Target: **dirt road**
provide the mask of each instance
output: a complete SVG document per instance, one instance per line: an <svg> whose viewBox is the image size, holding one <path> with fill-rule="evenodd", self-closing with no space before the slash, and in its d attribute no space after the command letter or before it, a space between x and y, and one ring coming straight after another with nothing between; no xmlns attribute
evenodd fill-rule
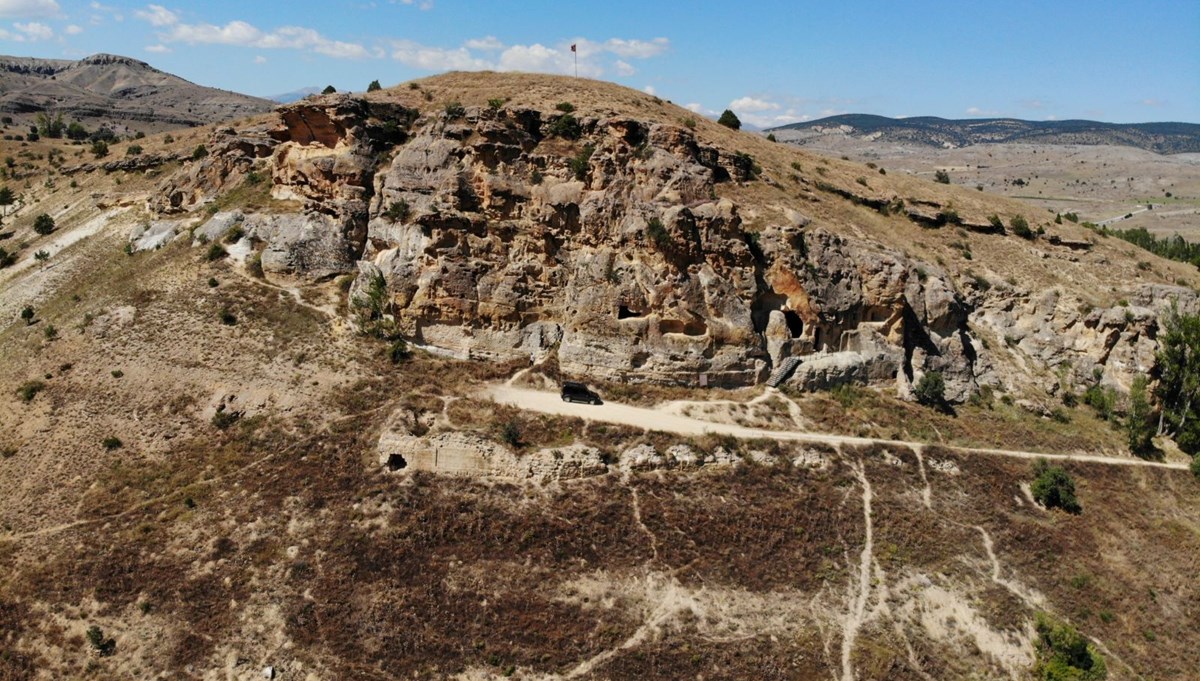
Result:
<svg viewBox="0 0 1200 681"><path fill-rule="evenodd" d="M507 385L494 385L487 390L487 395L497 402L532 411L574 417L690 436L710 434L728 435L742 439L768 439L841 445L865 445L880 444L913 448L931 443L885 440L800 431L768 430L705 421L661 410L607 402L601 405L588 405L563 402L557 393L534 390ZM957 447L942 445L949 449L966 453L1029 459L1066 460L1128 466L1135 466L1187 470L1187 464L1149 461L1133 458L1122 458L1096 455L1052 453Z"/></svg>

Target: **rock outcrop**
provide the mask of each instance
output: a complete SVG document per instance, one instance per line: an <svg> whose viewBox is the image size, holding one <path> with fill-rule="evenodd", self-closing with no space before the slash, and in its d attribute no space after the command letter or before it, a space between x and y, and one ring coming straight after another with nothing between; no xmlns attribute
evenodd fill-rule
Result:
<svg viewBox="0 0 1200 681"><path fill-rule="evenodd" d="M807 217L792 206L776 215L717 195L722 183L759 182L754 159L703 138L688 126L599 113L582 117L520 106L448 106L430 113L381 100L334 96L281 107L276 127L215 134L207 157L191 162L165 182L152 209L169 214L198 208L258 172L270 175L270 196L301 208L283 213L248 212L237 217L243 232L263 244L261 262L266 275L313 282L344 274L356 274L352 298L382 278L388 292L384 313L409 341L469 359L556 358L565 374L612 380L734 386L761 382L787 357L802 359L789 384L804 390L845 383L893 383L903 396L926 371L942 372L949 400L964 400L981 386L1076 389L1100 376L1119 386L1153 364L1156 303L1172 296L1196 304L1190 290L1156 291L1128 308L1082 311L1076 298L1051 291L1035 294L1000 285L984 291L957 272ZM884 214L942 227L950 210L932 201L902 200L878 190L837 189L836 195ZM989 238L1007 238L986 219L955 214L955 221ZM999 353L1013 353L1021 372L1000 371ZM979 333L1005 340L984 348ZM1077 243L1058 240L1053 247L1075 251ZM816 181L815 189L835 191L827 182Z"/></svg>

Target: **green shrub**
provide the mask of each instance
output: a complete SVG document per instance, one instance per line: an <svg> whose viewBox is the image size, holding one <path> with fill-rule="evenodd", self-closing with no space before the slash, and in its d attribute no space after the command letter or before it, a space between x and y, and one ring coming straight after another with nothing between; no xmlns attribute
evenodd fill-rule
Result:
<svg viewBox="0 0 1200 681"><path fill-rule="evenodd" d="M568 113L564 113L553 121L548 128L548 135L570 140L578 139L582 133L582 127L572 114Z"/></svg>
<svg viewBox="0 0 1200 681"><path fill-rule="evenodd" d="M1034 463L1033 470L1035 478L1031 486L1031 492L1035 500L1048 509L1059 508L1069 513L1076 514L1080 513L1082 509L1076 497L1074 481L1063 467L1051 464L1045 459L1039 459Z"/></svg>
<svg viewBox="0 0 1200 681"><path fill-rule="evenodd" d="M522 435L520 425L515 421L510 420L505 422L501 427L501 440L510 446L518 448L522 446Z"/></svg>
<svg viewBox="0 0 1200 681"><path fill-rule="evenodd" d="M498 110L502 107L506 100L502 98L490 98L487 103L489 108L493 110Z"/></svg>
<svg viewBox="0 0 1200 681"><path fill-rule="evenodd" d="M95 140L91 145L90 150L94 157L98 159L107 156L109 153L109 148L107 143L103 140Z"/></svg>
<svg viewBox="0 0 1200 681"><path fill-rule="evenodd" d="M927 406L942 406L945 401L945 386L943 374L937 371L929 371L922 375L914 389L914 396L920 404Z"/></svg>
<svg viewBox="0 0 1200 681"><path fill-rule="evenodd" d="M52 325L48 325L43 328L43 333L44 337L48 340L55 340L58 336L58 332L56 327Z"/></svg>
<svg viewBox="0 0 1200 681"><path fill-rule="evenodd" d="M390 204L384 215L390 222L403 222L407 220L410 214L410 209L409 205L405 200L401 199Z"/></svg>
<svg viewBox="0 0 1200 681"><path fill-rule="evenodd" d="M949 175L947 171L940 169L935 172L934 178L935 182L943 184L950 184L951 180Z"/></svg>
<svg viewBox="0 0 1200 681"><path fill-rule="evenodd" d="M387 288L387 280L381 272L377 271L369 275L367 283L350 301L350 306L354 311L356 326L360 335L386 340L396 340L398 336L394 320L391 316L392 300Z"/></svg>
<svg viewBox="0 0 1200 681"><path fill-rule="evenodd" d="M336 93L337 91L335 87L331 85L327 85L321 92L322 95L327 95Z"/></svg>
<svg viewBox="0 0 1200 681"><path fill-rule="evenodd" d="M1148 380L1144 375L1138 375L1131 384L1129 407L1125 420L1125 428L1131 452L1137 456L1145 458L1153 456L1156 452L1152 441L1156 428L1147 392Z"/></svg>
<svg viewBox="0 0 1200 681"><path fill-rule="evenodd" d="M1084 392L1082 401L1094 409L1098 417L1107 421L1113 418L1117 402L1117 394L1114 388L1108 387L1103 387L1098 383L1094 383Z"/></svg>
<svg viewBox="0 0 1200 681"><path fill-rule="evenodd" d="M647 221L646 234L652 244L661 250L667 248L671 242L671 237L669 232L665 227L660 219L656 217L652 217Z"/></svg>
<svg viewBox="0 0 1200 681"><path fill-rule="evenodd" d="M209 247L208 251L206 253L206 259L211 262L222 259L228 255L228 253L224 247L218 242L212 242Z"/></svg>
<svg viewBox="0 0 1200 681"><path fill-rule="evenodd" d="M104 449L111 451L123 447L123 442L117 437L113 436L109 436L104 438L101 443Z"/></svg>
<svg viewBox="0 0 1200 681"><path fill-rule="evenodd" d="M455 120L465 116L465 107L459 102L456 101L445 104L444 111L448 120Z"/></svg>
<svg viewBox="0 0 1200 681"><path fill-rule="evenodd" d="M594 146L589 144L583 147L577 155L568 160L569 168L576 179L582 181L586 179L589 169L590 159L594 152Z"/></svg>
<svg viewBox="0 0 1200 681"><path fill-rule="evenodd" d="M557 111L564 113L572 113L575 111L575 107L571 103L567 102L560 102L555 107Z"/></svg>
<svg viewBox="0 0 1200 681"><path fill-rule="evenodd" d="M204 144L199 144L193 151L191 157L193 161L197 161L207 156L209 152Z"/></svg>
<svg viewBox="0 0 1200 681"><path fill-rule="evenodd" d="M1035 236L1035 232L1031 230L1026 219L1021 215L1017 215L1010 219L1010 227L1014 234L1022 238L1032 240Z"/></svg>
<svg viewBox="0 0 1200 681"><path fill-rule="evenodd" d="M1041 681L1099 681L1107 677L1105 660L1072 625L1055 621L1045 613L1038 613L1035 624L1038 635L1037 648L1037 661L1034 667L1035 677Z"/></svg>
<svg viewBox="0 0 1200 681"><path fill-rule="evenodd" d="M100 656L105 657L111 656L115 652L116 644L115 640L111 638L106 638L101 628L97 625L93 625L86 631L86 636L89 643L92 647Z"/></svg>
<svg viewBox="0 0 1200 681"><path fill-rule="evenodd" d="M1000 217L996 213L988 216L988 221L991 226L1003 232L1003 223Z"/></svg>
<svg viewBox="0 0 1200 681"><path fill-rule="evenodd" d="M1194 476L1200 481L1200 453L1199 455L1194 456L1190 465L1190 469Z"/></svg>
<svg viewBox="0 0 1200 681"><path fill-rule="evenodd" d="M835 386L830 390L830 396L839 403L842 408L848 409L854 406L867 395L866 391L859 386L847 383Z"/></svg>
<svg viewBox="0 0 1200 681"><path fill-rule="evenodd" d="M43 213L36 217L34 223L33 228L36 233L40 235L47 235L53 232L56 226L54 219L47 214Z"/></svg>
<svg viewBox="0 0 1200 681"><path fill-rule="evenodd" d="M741 122L734 112L729 109L725 109L718 120L718 124L734 130L740 130Z"/></svg>
<svg viewBox="0 0 1200 681"><path fill-rule="evenodd" d="M129 146L126 151L126 156L137 156L143 154L143 148L139 145L135 144Z"/></svg>
<svg viewBox="0 0 1200 681"><path fill-rule="evenodd" d="M32 380L24 383L16 389L17 395L25 402L30 402L35 398L37 394L43 391L46 387L45 383L39 380Z"/></svg>
<svg viewBox="0 0 1200 681"><path fill-rule="evenodd" d="M370 82L367 88L367 92L373 92L381 90L382 88L380 81L376 79Z"/></svg>

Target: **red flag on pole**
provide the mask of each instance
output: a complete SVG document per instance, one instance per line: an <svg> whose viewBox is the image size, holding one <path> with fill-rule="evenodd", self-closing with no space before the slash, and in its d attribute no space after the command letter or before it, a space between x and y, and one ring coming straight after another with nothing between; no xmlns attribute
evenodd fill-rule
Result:
<svg viewBox="0 0 1200 681"><path fill-rule="evenodd" d="M577 46L576 44L572 44L570 48L571 52L577 52Z"/></svg>

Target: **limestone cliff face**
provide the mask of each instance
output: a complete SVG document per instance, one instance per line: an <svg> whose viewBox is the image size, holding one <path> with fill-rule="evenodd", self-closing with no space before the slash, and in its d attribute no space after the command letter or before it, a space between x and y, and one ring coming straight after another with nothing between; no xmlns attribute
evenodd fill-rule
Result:
<svg viewBox="0 0 1200 681"><path fill-rule="evenodd" d="M980 386L1083 385L1098 367L1108 381L1121 385L1153 363L1156 295L1130 309L1081 311L1061 292L1033 294L1002 285L985 291L963 283L963 275L787 210L782 218L747 224L745 206L716 196L722 182L757 182L752 159L701 139L688 126L636 120L627 116L583 116L566 125L560 112L517 107L451 107L434 113L340 96L283 107L275 129L218 135L211 156L168 179L155 207L162 213L190 209L238 182L252 166L270 172L273 197L302 202L300 214L239 216L248 233L266 243L261 262L268 275L310 281L357 272L353 296L372 278L382 275L390 295L392 316L404 334L417 343L472 358L556 357L566 373L583 377L734 386L761 382L789 356L802 359L792 380L801 387L823 387L845 381L895 382L902 395L927 370L944 373L950 399L963 400ZM997 353L1017 353L1022 372L1001 371ZM984 347L979 331L1008 342Z"/></svg>

